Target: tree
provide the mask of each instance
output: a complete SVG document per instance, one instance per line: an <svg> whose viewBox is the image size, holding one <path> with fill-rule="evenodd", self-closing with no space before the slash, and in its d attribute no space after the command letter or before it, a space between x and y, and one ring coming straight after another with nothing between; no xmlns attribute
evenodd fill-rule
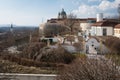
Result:
<svg viewBox="0 0 120 80"><path fill-rule="evenodd" d="M113 64L112 61L108 60L102 60L104 59L99 60L89 59L85 58L87 59L82 59L78 58L80 59L75 60L72 64L67 66L61 71L59 77L58 75L57 80L118 80L117 77L119 77L120 73L119 74L119 70L116 65Z"/></svg>
<svg viewBox="0 0 120 80"><path fill-rule="evenodd" d="M65 24L70 31L72 35L72 31L73 33L75 23L76 15L75 15L72 13L70 13L65 21Z"/></svg>
<svg viewBox="0 0 120 80"><path fill-rule="evenodd" d="M24 48L23 53L20 54L21 57L29 59L35 60L37 53L38 55L40 51L44 46L45 48L46 44L41 42L33 42L35 43L31 43L31 44Z"/></svg>
<svg viewBox="0 0 120 80"><path fill-rule="evenodd" d="M44 28L44 35L48 37L49 37L60 34L61 35L68 29L64 26L58 23L46 23L45 27Z"/></svg>
<svg viewBox="0 0 120 80"><path fill-rule="evenodd" d="M105 46L106 46L110 49L111 53L120 55L120 39L116 37L108 37L105 41Z"/></svg>
<svg viewBox="0 0 120 80"><path fill-rule="evenodd" d="M75 58L75 56L71 54L63 48L60 46L57 47L59 48L54 48L44 47L46 46L42 43L35 43L37 44L32 44L32 45L27 47L21 55L20 53L21 57L22 57L33 60L34 61L42 62L53 63L71 63Z"/></svg>

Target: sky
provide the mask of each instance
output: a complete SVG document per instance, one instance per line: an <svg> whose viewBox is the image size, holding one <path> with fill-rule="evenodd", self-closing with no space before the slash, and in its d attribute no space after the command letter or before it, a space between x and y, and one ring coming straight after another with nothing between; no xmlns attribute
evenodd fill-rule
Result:
<svg viewBox="0 0 120 80"><path fill-rule="evenodd" d="M77 15L78 18L87 18L96 17L96 14L99 13L104 13L104 17L110 17L114 15L118 15L117 11L117 7L120 2L120 0L0 0L0 24L8 24L23 25L38 26L42 23L47 21L47 19L56 18L57 18L58 12L60 12L63 7L67 14L72 13L76 15Z"/></svg>

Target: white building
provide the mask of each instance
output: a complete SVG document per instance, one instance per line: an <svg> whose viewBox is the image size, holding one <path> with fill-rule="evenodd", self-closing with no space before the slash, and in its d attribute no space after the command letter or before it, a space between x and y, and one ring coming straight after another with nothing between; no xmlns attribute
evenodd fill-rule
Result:
<svg viewBox="0 0 120 80"><path fill-rule="evenodd" d="M39 29L39 34L42 35L44 34L43 29L44 31L45 23L41 23L43 24L40 24Z"/></svg>
<svg viewBox="0 0 120 80"><path fill-rule="evenodd" d="M91 27L91 24L93 23L89 23L85 22L86 23L80 23L80 26L83 32L87 35L89 35Z"/></svg>
<svg viewBox="0 0 120 80"><path fill-rule="evenodd" d="M114 35L114 27L117 23L112 21L106 20L98 22L96 22L96 23L92 25L91 30L91 35L94 36L110 36Z"/></svg>
<svg viewBox="0 0 120 80"><path fill-rule="evenodd" d="M95 23L91 26L91 35L94 36L110 36L114 35L114 27L117 23L117 22L109 20L103 20L103 13L99 13L98 15L97 13L97 22Z"/></svg>
<svg viewBox="0 0 120 80"><path fill-rule="evenodd" d="M114 36L119 37L120 39L120 24L119 24L115 26L114 31Z"/></svg>
<svg viewBox="0 0 120 80"><path fill-rule="evenodd" d="M89 35L91 27L91 25L95 23L96 21L96 19L95 18L91 19L93 18L89 19L90 18L86 19L86 21L80 23L80 27L84 34L85 33L87 35Z"/></svg>

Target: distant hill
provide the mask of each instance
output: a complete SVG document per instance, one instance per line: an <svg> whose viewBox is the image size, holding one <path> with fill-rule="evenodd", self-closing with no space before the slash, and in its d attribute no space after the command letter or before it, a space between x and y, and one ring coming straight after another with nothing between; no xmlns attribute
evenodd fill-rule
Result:
<svg viewBox="0 0 120 80"><path fill-rule="evenodd" d="M13 29L14 31L18 31L19 29L19 31L24 30L31 30L31 31L39 27L37 26L19 26L13 25ZM4 32L8 32L10 30L10 26L12 25L0 25L0 33Z"/></svg>

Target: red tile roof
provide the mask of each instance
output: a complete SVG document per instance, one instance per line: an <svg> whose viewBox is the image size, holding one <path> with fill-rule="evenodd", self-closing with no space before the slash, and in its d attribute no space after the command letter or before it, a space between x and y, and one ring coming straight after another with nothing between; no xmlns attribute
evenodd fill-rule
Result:
<svg viewBox="0 0 120 80"><path fill-rule="evenodd" d="M116 28L120 28L120 24L118 24L114 27Z"/></svg>
<svg viewBox="0 0 120 80"><path fill-rule="evenodd" d="M98 26L104 27L105 25L107 27L112 26L113 27L118 24L117 22L106 20L98 22L97 22L92 25L93 26L97 27Z"/></svg>

